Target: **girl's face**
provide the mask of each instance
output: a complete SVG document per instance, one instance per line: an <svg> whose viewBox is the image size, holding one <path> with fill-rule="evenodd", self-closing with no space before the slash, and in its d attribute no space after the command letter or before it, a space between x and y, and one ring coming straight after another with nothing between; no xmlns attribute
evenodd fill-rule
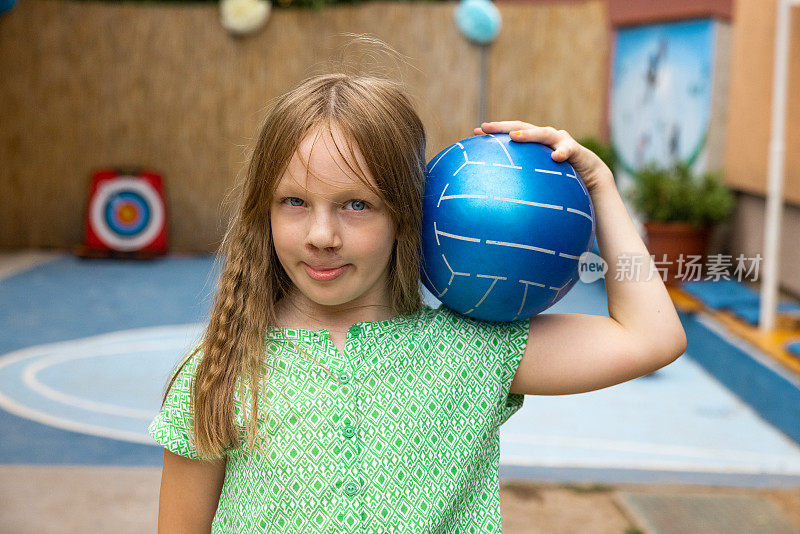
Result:
<svg viewBox="0 0 800 534"><path fill-rule="evenodd" d="M270 216L273 241L277 255L284 269L298 291L291 296L306 311L318 313L317 318L356 306L390 306L388 287L388 270L395 238L395 228L383 202L364 185L343 160L327 131L320 130L318 136L314 131L302 141L277 186L270 209ZM346 155L349 145L340 132L334 129L336 143ZM365 163L358 147L352 146L361 168L368 174ZM372 176L367 175L369 182L377 186Z"/></svg>

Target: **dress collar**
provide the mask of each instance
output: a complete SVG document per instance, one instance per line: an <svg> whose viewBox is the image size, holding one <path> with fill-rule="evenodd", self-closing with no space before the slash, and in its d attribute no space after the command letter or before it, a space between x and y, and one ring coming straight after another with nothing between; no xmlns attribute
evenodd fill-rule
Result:
<svg viewBox="0 0 800 534"><path fill-rule="evenodd" d="M358 322L351 326L347 331L354 337L367 337L382 336L393 332L399 329L401 330L418 324L423 313L431 308L426 304L423 304L421 310L415 313L404 315L398 315L389 319L378 321L364 321ZM271 326L267 328L267 339L272 339L279 340L285 337L294 340L306 340L315 338L328 330L324 329L310 330L298 328L280 328Z"/></svg>

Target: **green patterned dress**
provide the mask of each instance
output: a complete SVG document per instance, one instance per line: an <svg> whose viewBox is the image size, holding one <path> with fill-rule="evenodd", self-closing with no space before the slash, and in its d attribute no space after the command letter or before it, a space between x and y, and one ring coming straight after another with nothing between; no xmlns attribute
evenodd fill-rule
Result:
<svg viewBox="0 0 800 534"><path fill-rule="evenodd" d="M501 528L498 477L500 425L522 406L524 395L508 393L528 339L528 320L494 323L465 317L442 307L435 309L426 306L418 313L376 322L360 322L349 328L344 354L340 353L325 330L269 329L266 382L261 397L260 430L265 442L264 451L249 452L246 445L227 451L226 476L212 527L212 533L466 533L499 533ZM191 381L200 357L198 353L181 371L149 430L157 442L175 454L197 459L192 437L193 419L190 402ZM234 413L241 432L245 429L238 394Z"/></svg>

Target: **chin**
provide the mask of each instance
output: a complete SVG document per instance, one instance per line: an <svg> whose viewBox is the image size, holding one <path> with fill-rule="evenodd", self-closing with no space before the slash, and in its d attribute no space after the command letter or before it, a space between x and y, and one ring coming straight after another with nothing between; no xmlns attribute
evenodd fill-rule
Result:
<svg viewBox="0 0 800 534"><path fill-rule="evenodd" d="M342 288L336 288L332 286L328 288L322 289L306 282L303 286L297 286L303 296L314 304L322 306L333 307L345 304L354 300L360 296L350 294Z"/></svg>

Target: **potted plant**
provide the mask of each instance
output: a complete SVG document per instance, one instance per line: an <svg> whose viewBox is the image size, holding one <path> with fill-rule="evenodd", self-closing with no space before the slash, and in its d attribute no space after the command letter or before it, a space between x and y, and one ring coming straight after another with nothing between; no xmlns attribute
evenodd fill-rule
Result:
<svg viewBox="0 0 800 534"><path fill-rule="evenodd" d="M637 172L634 176L634 185L627 194L628 198L644 218L649 252L654 256L656 262L661 262L666 254L667 264L658 263L657 267L667 267L666 283L675 283L679 266L678 261L682 254L684 261L688 261L688 256L701 256L703 265L710 233L714 225L723 221L730 215L734 205L734 195L722 181L720 171L707 172L701 175L694 174L689 165L681 162L671 167L661 167L652 163Z"/></svg>

